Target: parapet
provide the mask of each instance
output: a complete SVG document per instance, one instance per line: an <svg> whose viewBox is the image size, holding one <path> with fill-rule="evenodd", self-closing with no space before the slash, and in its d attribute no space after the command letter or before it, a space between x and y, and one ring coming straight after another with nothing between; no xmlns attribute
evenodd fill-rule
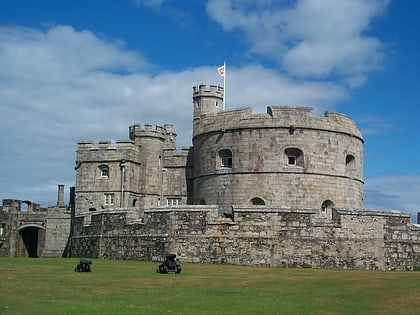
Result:
<svg viewBox="0 0 420 315"><path fill-rule="evenodd" d="M269 128L292 128L308 129L330 131L346 134L359 138L363 141L362 135L355 124L354 120L343 114L327 111L323 117L314 115L313 108L309 107L289 106L268 106L266 114L253 114L251 108L245 108L227 111L218 112L213 115L208 115L202 116L200 121L197 121L194 127L194 137L204 133L217 132L221 130L226 130Z"/></svg>
<svg viewBox="0 0 420 315"><path fill-rule="evenodd" d="M313 117L314 113L313 108L309 107L289 106L268 106L267 109L267 114L274 118L287 117Z"/></svg>
<svg viewBox="0 0 420 315"><path fill-rule="evenodd" d="M163 126L157 125L153 128L152 124L145 124L143 129L140 124L134 124L129 127L129 138L134 141L136 138L147 137L153 137L158 138L165 139L168 132L172 134L173 128L173 126L169 124L165 124L164 128Z"/></svg>
<svg viewBox="0 0 420 315"><path fill-rule="evenodd" d="M208 96L216 96L222 98L223 98L224 92L224 91L223 87L216 85L211 85L207 87L206 84L201 84L193 87L193 98L197 97Z"/></svg>
<svg viewBox="0 0 420 315"><path fill-rule="evenodd" d="M124 148L130 148L134 145L134 141L128 140L118 140L114 143L113 144L111 140L102 140L97 143L95 143L92 141L86 141L86 140L78 142L78 151L95 150L116 150Z"/></svg>

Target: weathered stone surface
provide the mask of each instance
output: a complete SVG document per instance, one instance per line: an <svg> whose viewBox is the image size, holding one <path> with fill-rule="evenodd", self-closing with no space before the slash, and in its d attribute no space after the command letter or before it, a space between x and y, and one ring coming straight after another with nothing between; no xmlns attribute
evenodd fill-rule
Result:
<svg viewBox="0 0 420 315"><path fill-rule="evenodd" d="M336 210L335 222L316 224L316 209L285 209L273 207L233 207L233 218L218 217L219 209L213 206L186 206L174 208L153 208L146 210L143 219L126 222L127 215L135 210L104 210L93 214L95 224L86 227L81 220L77 220L74 242L74 255L86 257L147 260L159 261L168 252L174 252L182 261L205 263L224 263L275 267L280 266L293 266L323 268L342 268L380 270L405 270L420 267L420 242L418 238L420 227L409 223L410 217L408 213L401 212Z"/></svg>

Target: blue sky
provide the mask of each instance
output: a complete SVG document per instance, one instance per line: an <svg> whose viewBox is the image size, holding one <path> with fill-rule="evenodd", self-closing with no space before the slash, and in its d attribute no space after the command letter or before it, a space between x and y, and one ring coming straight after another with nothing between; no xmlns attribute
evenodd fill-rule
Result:
<svg viewBox="0 0 420 315"><path fill-rule="evenodd" d="M312 106L320 116L326 110L338 111L354 118L365 139L364 151L365 207L410 211L414 216L420 209L420 163L416 160L419 155L420 85L418 78L420 42L418 14L420 5L417 1L355 0L204 0L200 1L178 0L61 1L3 0L0 5L0 131L2 146L0 157L0 199L15 199L30 200L44 206L56 204L57 198L57 184L64 184L68 187L75 184L75 152L78 140L119 140L128 138L128 126L135 123L173 124L178 135L178 147L191 145L192 99L192 86L202 83L222 84L222 78L217 75L216 68L227 61L227 109L250 106L255 113L263 113L269 105L294 105Z"/></svg>

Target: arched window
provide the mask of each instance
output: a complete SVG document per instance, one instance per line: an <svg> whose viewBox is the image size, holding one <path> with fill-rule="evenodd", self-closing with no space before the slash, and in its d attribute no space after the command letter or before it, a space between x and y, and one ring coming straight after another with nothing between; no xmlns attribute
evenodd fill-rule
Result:
<svg viewBox="0 0 420 315"><path fill-rule="evenodd" d="M24 200L26 201L22 201L21 206L20 212L21 211L29 211L30 209L30 207L32 203L31 201Z"/></svg>
<svg viewBox="0 0 420 315"><path fill-rule="evenodd" d="M228 168L232 168L232 151L228 149L223 149L218 152L220 164L218 164L222 167Z"/></svg>
<svg viewBox="0 0 420 315"><path fill-rule="evenodd" d="M265 201L261 198L259 197L255 197L251 199L250 202L253 205L265 205Z"/></svg>
<svg viewBox="0 0 420 315"><path fill-rule="evenodd" d="M346 157L346 162L345 160L346 166L346 173L350 173L355 171L356 169L356 161L354 156L350 154L349 153Z"/></svg>
<svg viewBox="0 0 420 315"><path fill-rule="evenodd" d="M334 207L334 203L330 200L326 200L322 203L321 208L321 213L323 214L327 214L327 213L332 215L332 211Z"/></svg>
<svg viewBox="0 0 420 315"><path fill-rule="evenodd" d="M296 166L303 167L304 165L304 158L303 151L297 148L286 148L285 151L286 160L286 164L290 166Z"/></svg>
<svg viewBox="0 0 420 315"><path fill-rule="evenodd" d="M108 166L104 164L100 165L99 164L100 176L100 177L105 178L109 178L109 166Z"/></svg>

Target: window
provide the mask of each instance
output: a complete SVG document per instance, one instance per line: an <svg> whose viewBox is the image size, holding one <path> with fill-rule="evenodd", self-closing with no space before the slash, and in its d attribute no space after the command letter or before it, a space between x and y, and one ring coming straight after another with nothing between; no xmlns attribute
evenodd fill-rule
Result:
<svg viewBox="0 0 420 315"><path fill-rule="evenodd" d="M3 238L5 235L5 230L6 224L4 223L3 222L0 226L0 238Z"/></svg>
<svg viewBox="0 0 420 315"><path fill-rule="evenodd" d="M252 198L250 202L251 202L252 205L265 205L265 201L262 198L258 197L253 197L255 198Z"/></svg>
<svg viewBox="0 0 420 315"><path fill-rule="evenodd" d="M105 194L104 197L104 204L107 205L114 205L114 194Z"/></svg>
<svg viewBox="0 0 420 315"><path fill-rule="evenodd" d="M106 165L101 165L99 166L100 172L100 176L103 178L109 178L109 167Z"/></svg>
<svg viewBox="0 0 420 315"><path fill-rule="evenodd" d="M290 165L296 165L296 156L288 155L290 156L287 156L289 166Z"/></svg>
<svg viewBox="0 0 420 315"><path fill-rule="evenodd" d="M221 167L232 168L233 163L232 162L232 152L228 149L223 149L219 151L220 165Z"/></svg>
<svg viewBox="0 0 420 315"><path fill-rule="evenodd" d="M285 149L286 160L286 164L292 166L296 166L303 167L304 165L304 156L302 150L301 150L297 148L289 148Z"/></svg>
<svg viewBox="0 0 420 315"><path fill-rule="evenodd" d="M355 157L353 155L349 154L346 157L346 171L347 173L354 172L356 169L356 164Z"/></svg>
<svg viewBox="0 0 420 315"><path fill-rule="evenodd" d="M167 201L167 206L178 206L182 204L182 199L180 198L168 198Z"/></svg>
<svg viewBox="0 0 420 315"><path fill-rule="evenodd" d="M330 200L326 200L322 203L321 208L321 213L323 214L332 213L332 210L334 206L334 203Z"/></svg>

